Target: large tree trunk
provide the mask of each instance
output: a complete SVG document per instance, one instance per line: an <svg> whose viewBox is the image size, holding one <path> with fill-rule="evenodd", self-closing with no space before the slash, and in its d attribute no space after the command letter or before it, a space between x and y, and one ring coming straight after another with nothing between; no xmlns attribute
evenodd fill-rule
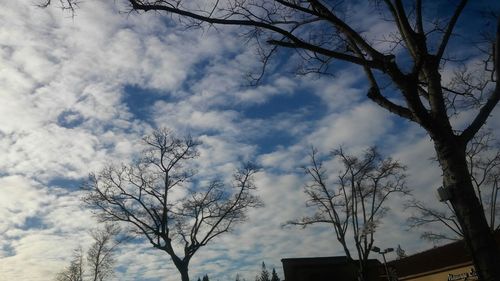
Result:
<svg viewBox="0 0 500 281"><path fill-rule="evenodd" d="M189 281L189 275L188 270L189 260L173 259L174 261L174 263L179 272L181 276L181 281Z"/></svg>
<svg viewBox="0 0 500 281"><path fill-rule="evenodd" d="M475 193L467 167L465 154L466 144L462 143L456 136L449 136L441 139L434 138L435 147L440 164L443 171L443 186L451 192L450 202L452 205L462 229L464 235L464 239L472 257L480 281L500 281L500 252L488 225L483 210Z"/></svg>

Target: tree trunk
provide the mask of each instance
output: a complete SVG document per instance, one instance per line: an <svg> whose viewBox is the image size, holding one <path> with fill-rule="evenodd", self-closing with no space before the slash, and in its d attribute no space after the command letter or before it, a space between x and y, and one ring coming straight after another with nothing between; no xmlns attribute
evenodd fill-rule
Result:
<svg viewBox="0 0 500 281"><path fill-rule="evenodd" d="M188 267L186 266L181 269L180 267L179 270L179 271L181 275L181 281L189 281Z"/></svg>
<svg viewBox="0 0 500 281"><path fill-rule="evenodd" d="M364 263L360 260L355 260L350 257L347 257L348 263L351 267L351 272L353 272L354 277L356 281L363 281L367 280L366 277L366 271L364 265Z"/></svg>
<svg viewBox="0 0 500 281"><path fill-rule="evenodd" d="M367 280L366 277L366 268L365 270L364 266L360 265L359 269L358 267L357 277L357 281L363 281Z"/></svg>
<svg viewBox="0 0 500 281"><path fill-rule="evenodd" d="M174 258L174 263L179 272L181 276L181 281L189 281L188 267L189 261L181 260L180 259L176 261Z"/></svg>
<svg viewBox="0 0 500 281"><path fill-rule="evenodd" d="M464 144L454 136L449 136L442 139L438 139L434 138L435 149L443 172L443 185L451 194L450 200L464 235L465 242L471 254L479 279L483 281L500 281L500 252L488 225L483 210L475 193L467 167L465 152L466 144Z"/></svg>

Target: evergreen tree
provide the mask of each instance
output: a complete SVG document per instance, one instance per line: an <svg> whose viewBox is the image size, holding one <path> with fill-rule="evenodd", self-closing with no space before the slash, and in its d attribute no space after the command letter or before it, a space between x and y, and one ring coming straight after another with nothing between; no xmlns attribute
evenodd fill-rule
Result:
<svg viewBox="0 0 500 281"><path fill-rule="evenodd" d="M276 272L275 268L273 268L271 276L271 280L269 281L280 281L280 279Z"/></svg>
<svg viewBox="0 0 500 281"><path fill-rule="evenodd" d="M209 281L208 275L207 275L203 276L203 277L202 281Z"/></svg>
<svg viewBox="0 0 500 281"><path fill-rule="evenodd" d="M269 272L266 268L266 266L264 262L262 262L262 270L260 274L256 277L256 281L271 281Z"/></svg>
<svg viewBox="0 0 500 281"><path fill-rule="evenodd" d="M397 258L397 259L401 259L407 257L406 253L405 252L399 244L396 250Z"/></svg>

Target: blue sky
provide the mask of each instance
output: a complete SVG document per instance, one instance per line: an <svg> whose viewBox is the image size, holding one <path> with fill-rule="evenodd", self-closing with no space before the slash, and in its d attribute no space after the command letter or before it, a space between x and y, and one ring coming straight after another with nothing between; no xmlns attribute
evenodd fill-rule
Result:
<svg viewBox="0 0 500 281"><path fill-rule="evenodd" d="M249 219L232 233L221 237L200 251L193 259L189 269L192 279L208 274L212 280L234 280L237 273L252 281L263 260L270 268L275 267L282 276L280 258L341 255L342 251L330 228L319 226L305 229L280 227L283 223L308 212L302 187L306 180L301 168L307 161L308 149L313 145L325 153L341 144L350 152L357 153L374 144L378 144L384 154L399 160L408 167L409 185L418 199L438 205L433 191L440 185L440 169L431 159L434 151L430 140L419 127L394 117L366 99L366 85L362 70L340 63L333 77L298 76L293 73L295 53L283 53L270 67L260 86L249 86L245 74L261 70L252 43L243 44L237 28L188 30L152 13L142 15L118 13L125 10L123 1L84 1L73 19L56 7L41 9L34 7L31 1L0 1L0 106L0 262L0 280L52 280L57 272L66 266L74 249L80 245L84 248L90 243L89 230L98 224L89 211L81 206L79 184L90 172L97 171L107 164L127 161L141 150L140 138L156 127L168 127L181 134L189 133L203 141L199 163L201 175L229 175L242 160L253 160L263 168L256 180L258 192L267 206L250 212ZM178 274L165 254L145 244L122 245L117 256L117 280L178 280ZM401 245L409 254L428 248L430 244L419 239L419 231L406 231L405 221L409 213L403 210L400 197L390 202L392 210L377 230L376 245L382 248ZM378 38L391 29L389 22L381 21L365 7L356 16L370 34ZM500 111L496 109L487 125L494 129L500 128ZM469 111L453 120L457 124L466 124ZM466 17L464 28L470 31L472 20ZM446 70L442 76L448 80L452 72ZM474 57L469 57L467 64L474 65ZM482 1L486 5L495 1Z"/></svg>

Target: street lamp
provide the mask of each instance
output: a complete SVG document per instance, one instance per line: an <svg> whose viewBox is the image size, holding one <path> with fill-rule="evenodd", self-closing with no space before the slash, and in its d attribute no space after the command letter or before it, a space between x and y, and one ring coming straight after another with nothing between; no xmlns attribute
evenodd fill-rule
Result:
<svg viewBox="0 0 500 281"><path fill-rule="evenodd" d="M379 247L373 246L371 250L374 252L381 254L383 258L386 275L388 281L391 281L389 274L389 272L387 266L385 255L387 253L394 251L394 249L392 248L386 248L385 250L381 251L381 249Z"/></svg>

